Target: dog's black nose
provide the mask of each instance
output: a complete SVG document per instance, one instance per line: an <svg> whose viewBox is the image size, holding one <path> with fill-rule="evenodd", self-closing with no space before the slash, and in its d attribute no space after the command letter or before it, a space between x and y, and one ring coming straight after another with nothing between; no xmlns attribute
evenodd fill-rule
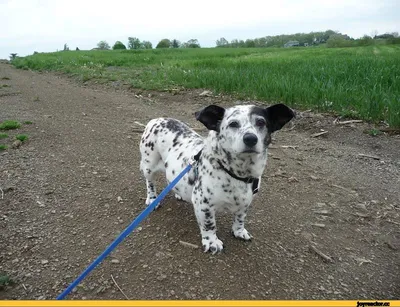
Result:
<svg viewBox="0 0 400 307"><path fill-rule="evenodd" d="M252 147L256 145L258 141L258 139L256 135L252 133L246 133L243 137L243 141L248 147Z"/></svg>

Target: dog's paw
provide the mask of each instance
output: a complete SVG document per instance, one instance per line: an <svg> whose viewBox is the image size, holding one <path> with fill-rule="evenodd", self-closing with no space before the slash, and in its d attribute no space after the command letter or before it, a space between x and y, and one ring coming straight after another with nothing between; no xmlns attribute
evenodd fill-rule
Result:
<svg viewBox="0 0 400 307"><path fill-rule="evenodd" d="M149 197L149 195L146 199L145 203L147 206L151 204L156 198L156 196ZM155 210L159 208L161 206L160 203L155 207Z"/></svg>
<svg viewBox="0 0 400 307"><path fill-rule="evenodd" d="M207 238L203 238L202 241L203 251L206 252L211 252L213 255L222 251L223 249L223 242L220 240L215 236L213 239Z"/></svg>
<svg viewBox="0 0 400 307"><path fill-rule="evenodd" d="M242 239L246 241L248 241L252 239L254 237L244 228L240 230L235 230L233 231L233 235L237 238Z"/></svg>
<svg viewBox="0 0 400 307"><path fill-rule="evenodd" d="M182 197L180 195L176 194L175 193L175 198L180 201L181 199L182 201Z"/></svg>

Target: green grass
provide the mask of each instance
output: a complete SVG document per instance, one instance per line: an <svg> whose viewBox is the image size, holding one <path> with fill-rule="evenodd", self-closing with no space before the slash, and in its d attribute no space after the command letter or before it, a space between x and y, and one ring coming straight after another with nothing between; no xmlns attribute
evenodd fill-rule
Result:
<svg viewBox="0 0 400 307"><path fill-rule="evenodd" d="M19 122L12 120L7 120L0 123L0 130L8 130L17 129L21 126Z"/></svg>
<svg viewBox="0 0 400 307"><path fill-rule="evenodd" d="M23 124L30 125L34 123L31 121L24 121Z"/></svg>
<svg viewBox="0 0 400 307"><path fill-rule="evenodd" d="M377 136L382 134L383 132L377 129L373 128L374 129L370 129L366 131L366 133L372 136Z"/></svg>
<svg viewBox="0 0 400 307"><path fill-rule="evenodd" d="M121 80L137 88L163 90L181 86L188 88L206 88L218 93L228 93L244 99L255 99L269 102L283 102L293 107L302 108L312 108L320 111L331 112L344 116L374 121L386 121L393 127L400 127L400 45L383 45L348 48L235 48L188 49L103 51L73 51L39 54L16 59L11 63L18 68L25 69L60 71L76 77L81 81L94 80L102 82Z"/></svg>
<svg viewBox="0 0 400 307"><path fill-rule="evenodd" d="M6 286L14 284L15 283L11 280L9 276L3 273L0 273L0 290L3 290Z"/></svg>
<svg viewBox="0 0 400 307"><path fill-rule="evenodd" d="M6 150L7 148L7 146L3 144L0 144L0 150Z"/></svg>
<svg viewBox="0 0 400 307"><path fill-rule="evenodd" d="M15 136L16 139L21 141L22 142L26 141L28 138L28 136L23 134L20 134Z"/></svg>
<svg viewBox="0 0 400 307"><path fill-rule="evenodd" d="M3 139L8 138L8 135L4 133L0 133L0 139Z"/></svg>

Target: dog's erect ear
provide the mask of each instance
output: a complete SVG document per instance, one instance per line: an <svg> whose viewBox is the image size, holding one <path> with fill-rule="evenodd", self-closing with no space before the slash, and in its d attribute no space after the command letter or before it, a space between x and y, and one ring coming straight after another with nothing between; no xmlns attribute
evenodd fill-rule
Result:
<svg viewBox="0 0 400 307"><path fill-rule="evenodd" d="M216 105L211 105L207 107L201 110L202 111L195 112L195 116L197 120L204 124L209 130L213 130L217 131L220 122L223 118L224 117L225 109Z"/></svg>
<svg viewBox="0 0 400 307"><path fill-rule="evenodd" d="M266 117L268 124L268 129L269 129L271 133L280 129L295 116L295 113L289 108L286 105L282 104L277 104L269 107L265 109L266 111Z"/></svg>

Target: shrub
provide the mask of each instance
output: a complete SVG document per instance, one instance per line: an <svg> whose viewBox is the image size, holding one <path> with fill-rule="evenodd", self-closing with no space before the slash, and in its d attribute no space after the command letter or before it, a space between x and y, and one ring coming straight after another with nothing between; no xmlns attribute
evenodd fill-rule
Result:
<svg viewBox="0 0 400 307"><path fill-rule="evenodd" d="M156 48L170 48L171 44L171 41L168 39L163 39L157 44Z"/></svg>
<svg viewBox="0 0 400 307"><path fill-rule="evenodd" d="M126 47L122 42L118 41L116 41L112 49L115 50L125 50L126 48Z"/></svg>

